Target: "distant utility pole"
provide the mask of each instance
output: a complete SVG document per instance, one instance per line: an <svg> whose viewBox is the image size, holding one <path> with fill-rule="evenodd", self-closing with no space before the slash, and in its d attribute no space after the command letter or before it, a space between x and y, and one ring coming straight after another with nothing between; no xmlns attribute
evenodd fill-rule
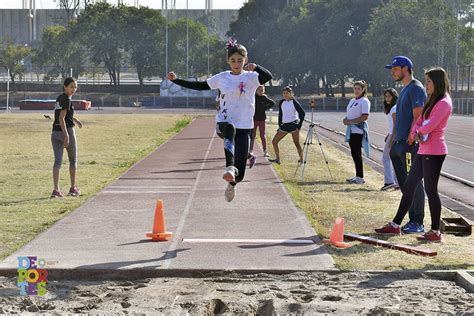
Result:
<svg viewBox="0 0 474 316"><path fill-rule="evenodd" d="M206 0L205 4L205 9L207 20L207 75L209 78L210 74L210 27L209 18L211 14L213 5L212 4L212 0Z"/></svg>

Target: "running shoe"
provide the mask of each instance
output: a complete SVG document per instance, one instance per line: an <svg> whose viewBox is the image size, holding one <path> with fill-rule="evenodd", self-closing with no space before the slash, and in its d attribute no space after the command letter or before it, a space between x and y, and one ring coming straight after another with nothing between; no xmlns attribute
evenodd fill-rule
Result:
<svg viewBox="0 0 474 316"><path fill-rule="evenodd" d="M229 183L225 191L225 198L227 202L231 202L234 199L235 195L235 185L233 185Z"/></svg>

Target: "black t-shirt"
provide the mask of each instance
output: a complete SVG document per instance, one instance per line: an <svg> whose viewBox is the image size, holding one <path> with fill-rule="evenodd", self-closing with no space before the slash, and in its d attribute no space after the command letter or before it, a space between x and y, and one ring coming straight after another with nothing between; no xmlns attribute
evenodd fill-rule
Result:
<svg viewBox="0 0 474 316"><path fill-rule="evenodd" d="M63 94L59 95L56 101L55 106L55 119L53 125L53 131L61 131L60 121L59 123L60 112L63 110L67 110L67 115L66 113L65 120L66 128L74 127L75 125L73 119L74 112L74 108L71 100L68 95L67 96L64 92Z"/></svg>

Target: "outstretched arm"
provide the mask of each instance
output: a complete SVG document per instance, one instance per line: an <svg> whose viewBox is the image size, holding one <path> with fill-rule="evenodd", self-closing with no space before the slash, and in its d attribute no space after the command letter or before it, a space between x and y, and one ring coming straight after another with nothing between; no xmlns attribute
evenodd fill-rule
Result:
<svg viewBox="0 0 474 316"><path fill-rule="evenodd" d="M262 85L271 80L272 79L272 75L270 71L259 65L252 63L250 63L244 66L244 70L253 71L257 72L259 76L258 77L259 83Z"/></svg>
<svg viewBox="0 0 474 316"><path fill-rule="evenodd" d="M175 73L171 72L169 73L168 74L167 79L178 85L189 89L198 90L211 90L211 89L206 81L191 81L180 79L177 78Z"/></svg>

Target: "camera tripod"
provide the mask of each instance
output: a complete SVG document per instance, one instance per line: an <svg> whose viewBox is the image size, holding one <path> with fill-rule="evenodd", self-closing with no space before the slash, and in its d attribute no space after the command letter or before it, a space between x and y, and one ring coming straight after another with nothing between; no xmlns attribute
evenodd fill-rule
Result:
<svg viewBox="0 0 474 316"><path fill-rule="evenodd" d="M315 129L315 124L313 120L314 106L313 99L311 102L311 120L308 129L303 148L303 161L297 164L297 166L294 175L295 177L298 172L299 167L301 167L301 180L304 181L304 175L305 167L308 162L308 153L309 145L313 144L313 134L316 135L317 140L323 157L325 161L327 167L332 180L334 179L330 170L328 161L323 150L322 145L317 132Z"/></svg>

